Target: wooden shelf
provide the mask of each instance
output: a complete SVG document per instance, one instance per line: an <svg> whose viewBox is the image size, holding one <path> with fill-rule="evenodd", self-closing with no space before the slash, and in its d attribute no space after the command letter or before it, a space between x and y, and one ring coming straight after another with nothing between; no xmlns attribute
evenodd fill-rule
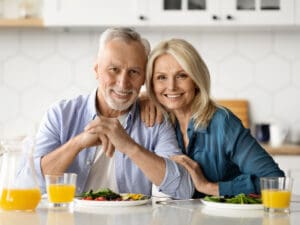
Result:
<svg viewBox="0 0 300 225"><path fill-rule="evenodd" d="M39 18L28 18L24 19L0 19L0 27L43 27L43 20Z"/></svg>
<svg viewBox="0 0 300 225"><path fill-rule="evenodd" d="M274 155L300 155L300 145L285 144L277 147L269 146L271 145L262 144L262 146L269 154Z"/></svg>

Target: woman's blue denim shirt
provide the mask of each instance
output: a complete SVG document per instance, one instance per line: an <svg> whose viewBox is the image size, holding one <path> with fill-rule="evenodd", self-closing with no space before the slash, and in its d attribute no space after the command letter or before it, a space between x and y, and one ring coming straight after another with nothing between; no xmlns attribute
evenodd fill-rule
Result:
<svg viewBox="0 0 300 225"><path fill-rule="evenodd" d="M187 131L189 142L187 149L185 149L182 136L178 122L176 122L176 133L179 144L184 153L194 160L198 162L206 178L212 182L219 182L219 195L235 195L241 193L260 193L260 185L259 178L269 176L284 176L283 172L274 161L272 157L264 150L251 134L249 129L244 128L241 122L233 113L228 110L220 107L214 114L212 119L206 128L195 129L193 119L190 120ZM203 197L203 194L196 191L193 197Z"/></svg>

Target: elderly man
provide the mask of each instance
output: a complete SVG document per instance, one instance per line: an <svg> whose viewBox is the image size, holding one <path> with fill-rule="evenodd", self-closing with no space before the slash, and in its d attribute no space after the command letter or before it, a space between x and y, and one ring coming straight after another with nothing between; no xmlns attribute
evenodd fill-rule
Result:
<svg viewBox="0 0 300 225"><path fill-rule="evenodd" d="M173 128L167 121L149 128L142 121L140 117L138 94L145 80L145 70L149 48L148 42L140 37L138 33L129 28L109 28L101 35L97 60L94 66L96 77L99 83L98 88L88 96L81 95L74 99L61 101L50 108L47 113L37 135L37 144L34 158L43 192L45 191L44 175L68 172L74 172L78 174L77 193L107 187L117 192L125 193L127 192L142 193L146 195L151 195L152 184L157 185L160 191L174 198L190 198L194 190L190 177L185 169L169 159L171 155L182 154L178 146Z"/></svg>

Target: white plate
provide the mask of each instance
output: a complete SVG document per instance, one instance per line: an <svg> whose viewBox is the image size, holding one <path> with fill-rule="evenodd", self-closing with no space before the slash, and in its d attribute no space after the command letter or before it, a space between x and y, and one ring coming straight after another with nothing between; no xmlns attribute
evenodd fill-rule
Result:
<svg viewBox="0 0 300 225"><path fill-rule="evenodd" d="M105 206L114 207L125 207L141 205L145 204L149 202L149 199L140 200L124 201L105 201L87 200L75 199L75 202L76 206L83 207L107 207Z"/></svg>
<svg viewBox="0 0 300 225"><path fill-rule="evenodd" d="M229 203L215 202L207 201L203 199L201 199L201 202L206 206L212 207L213 208L230 209L247 210L259 210L263 209L263 208L262 204L233 204Z"/></svg>
<svg viewBox="0 0 300 225"><path fill-rule="evenodd" d="M226 209L207 207L206 206L201 209L201 211L202 213L210 216L225 217L238 218L262 218L264 214L264 211L262 210L248 210L230 209ZM259 224L258 222L257 224Z"/></svg>

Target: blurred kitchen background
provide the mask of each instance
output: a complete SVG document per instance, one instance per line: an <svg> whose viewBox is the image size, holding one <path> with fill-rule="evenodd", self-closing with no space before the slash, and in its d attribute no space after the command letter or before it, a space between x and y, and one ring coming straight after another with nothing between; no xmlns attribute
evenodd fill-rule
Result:
<svg viewBox="0 0 300 225"><path fill-rule="evenodd" d="M153 46L161 40L174 37L187 39L196 47L206 62L211 72L213 97L217 99L246 99L249 104L249 116L252 127L258 123L279 124L289 129L286 143L299 144L300 138L300 2L296 0L129 0L43 0L0 0L0 136L21 135L36 129L44 113L51 104L63 98L70 98L82 93L89 93L97 84L94 77L93 66L97 50L99 34L108 26L120 25L133 26L147 38Z"/></svg>
<svg viewBox="0 0 300 225"><path fill-rule="evenodd" d="M96 85L93 67L97 51L99 34L108 26L133 26L147 38L153 46L161 40L169 38L184 38L195 46L206 62L211 72L212 88L212 96L218 100L246 100L248 104L247 118L254 134L253 128L258 124L262 131L261 136L265 148L279 164L286 174L295 178L293 193L300 194L300 81L300 0L130 0L0 0L0 138L34 133L48 107L56 101L65 98L71 98L79 94L89 93ZM267 126L261 124L276 125L289 131L283 142L275 146L270 145ZM284 136L277 132L277 137Z"/></svg>

